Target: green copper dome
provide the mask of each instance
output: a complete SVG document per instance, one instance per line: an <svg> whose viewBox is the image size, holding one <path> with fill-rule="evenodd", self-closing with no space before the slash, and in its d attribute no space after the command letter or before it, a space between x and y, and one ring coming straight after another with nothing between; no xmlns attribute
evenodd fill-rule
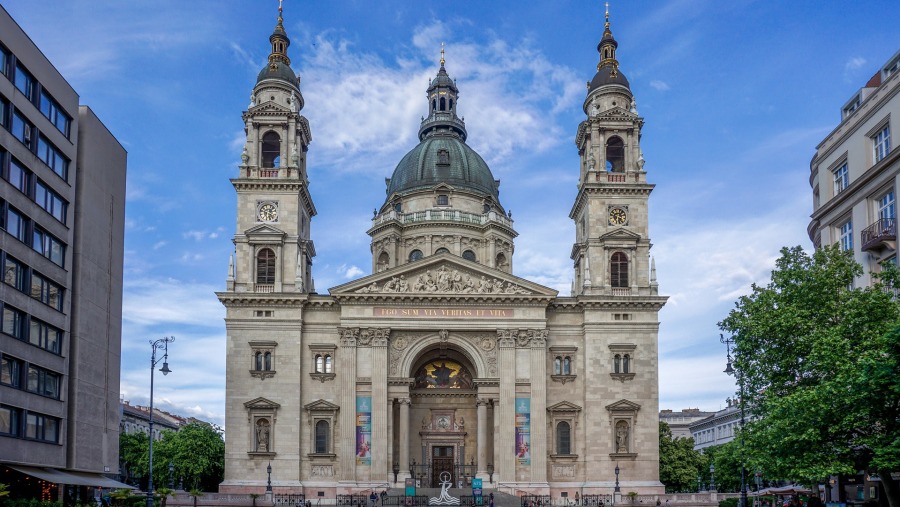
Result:
<svg viewBox="0 0 900 507"><path fill-rule="evenodd" d="M498 199L498 186L489 168L481 156L463 142L457 135L432 135L426 137L414 148L402 158L394 171L387 189L388 198L395 193L405 193L415 190L431 187L440 183L446 183L458 189L467 189Z"/></svg>
<svg viewBox="0 0 900 507"><path fill-rule="evenodd" d="M267 79L280 79L289 82L295 87L299 86L297 78L289 65L281 61L273 61L266 65L259 73L257 79L257 83Z"/></svg>

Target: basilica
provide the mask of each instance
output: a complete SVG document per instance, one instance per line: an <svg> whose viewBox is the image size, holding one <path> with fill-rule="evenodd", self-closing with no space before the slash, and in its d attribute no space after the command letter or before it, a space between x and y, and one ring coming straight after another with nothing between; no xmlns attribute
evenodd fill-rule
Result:
<svg viewBox="0 0 900 507"><path fill-rule="evenodd" d="M323 498L402 485L410 477L421 487L432 487L448 473L455 486L469 487L477 477L488 490L573 497L614 492L663 493L658 470L658 314L667 298L658 294L648 227L648 199L654 186L647 181L640 143L644 119L638 115L628 80L620 68L608 15L598 48L599 61L583 102L584 120L572 129L580 164L571 168L579 183L569 214L576 234L571 253L574 284L568 296L513 274L516 229L499 196L499 183L482 157L468 145L457 85L443 59L425 92L417 146L399 160L382 196L380 190L370 197L378 208L367 232L371 238L372 274L322 292L315 290L313 275L314 246L309 224L317 212L308 188L315 175L315 151L310 149L313 127L302 114L304 99L287 51L290 44L280 8L267 64L259 73L243 118L247 137L236 176L231 181L237 193L236 230L225 290L216 294L226 309L227 347L226 469L221 493L263 493L270 478L274 492Z"/></svg>

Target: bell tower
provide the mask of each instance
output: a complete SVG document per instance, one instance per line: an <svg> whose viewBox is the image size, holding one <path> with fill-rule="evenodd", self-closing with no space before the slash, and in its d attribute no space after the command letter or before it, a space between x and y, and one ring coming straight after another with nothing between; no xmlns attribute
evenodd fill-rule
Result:
<svg viewBox="0 0 900 507"><path fill-rule="evenodd" d="M310 237L310 222L316 211L308 187L306 156L311 139L310 127L306 118L299 113L304 105L299 76L292 71L287 51L290 41L283 27L282 8L279 4L277 24L269 39L271 50L266 66L259 73L251 94L248 109L243 113L246 141L242 152L239 176L231 180L238 197L236 232L234 238L235 254L230 263L227 281L227 291L265 293L295 292L306 293L314 291L311 268L315 250Z"/></svg>
<svg viewBox="0 0 900 507"><path fill-rule="evenodd" d="M648 225L648 199L654 185L647 183L640 143L644 120L639 116L629 82L619 68L616 52L618 45L611 32L607 6L604 30L598 49L600 59L595 76L587 84L588 92L582 108L587 117L578 127L575 141L580 157L580 171L577 196L570 214L576 225L576 238L571 257L574 262L573 295L601 295L608 296L657 295L655 271L649 252L651 247Z"/></svg>

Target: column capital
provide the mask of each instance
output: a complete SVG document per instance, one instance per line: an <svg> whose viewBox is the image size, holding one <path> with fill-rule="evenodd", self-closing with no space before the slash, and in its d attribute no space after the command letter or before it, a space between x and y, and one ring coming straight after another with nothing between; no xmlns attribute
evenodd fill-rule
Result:
<svg viewBox="0 0 900 507"><path fill-rule="evenodd" d="M342 347L356 347L359 336L359 328L345 328L339 327L338 330L340 334L340 341Z"/></svg>
<svg viewBox="0 0 900 507"><path fill-rule="evenodd" d="M542 349L546 348L547 341L549 332L545 329L538 329L536 330L529 330L529 334L531 339L531 348L536 349Z"/></svg>
<svg viewBox="0 0 900 507"><path fill-rule="evenodd" d="M358 330L358 335L357 344L361 346L387 347L390 334L390 328L363 328Z"/></svg>
<svg viewBox="0 0 900 507"><path fill-rule="evenodd" d="M489 398L482 398L480 397L476 399L476 406L479 407L483 406L487 406L491 404L491 399Z"/></svg>
<svg viewBox="0 0 900 507"><path fill-rule="evenodd" d="M516 340L517 330L507 329L498 329L497 332L498 343L500 348L514 348L516 344Z"/></svg>
<svg viewBox="0 0 900 507"><path fill-rule="evenodd" d="M402 406L403 405L407 406L408 408L411 404L411 399L409 398L397 398L397 403Z"/></svg>

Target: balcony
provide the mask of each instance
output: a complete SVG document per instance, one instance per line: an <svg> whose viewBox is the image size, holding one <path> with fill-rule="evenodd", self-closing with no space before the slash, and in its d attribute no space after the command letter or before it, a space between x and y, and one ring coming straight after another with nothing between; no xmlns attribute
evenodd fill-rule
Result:
<svg viewBox="0 0 900 507"><path fill-rule="evenodd" d="M882 218L861 231L862 251L878 251L886 249L896 250L896 220L892 218Z"/></svg>
<svg viewBox="0 0 900 507"><path fill-rule="evenodd" d="M511 228L512 226L512 219L500 213L492 211L485 214L478 214L454 210L426 210L409 213L399 213L395 211L390 211L373 218L372 223L375 226L392 221L397 221L403 224L407 224L427 222L458 222L476 225L485 225L489 223L494 223Z"/></svg>
<svg viewBox="0 0 900 507"><path fill-rule="evenodd" d="M274 284L255 284L255 292L258 293L270 293L274 292Z"/></svg>

